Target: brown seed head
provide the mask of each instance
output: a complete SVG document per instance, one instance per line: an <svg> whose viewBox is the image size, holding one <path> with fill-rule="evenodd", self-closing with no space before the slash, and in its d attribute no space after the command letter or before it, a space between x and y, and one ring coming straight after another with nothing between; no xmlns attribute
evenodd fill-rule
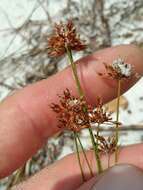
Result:
<svg viewBox="0 0 143 190"><path fill-rule="evenodd" d="M98 141L98 147L100 151L100 152L105 153L111 154L115 152L117 143L116 144L116 139L114 135L113 136L109 136L107 139L102 136L95 135L95 136Z"/></svg>
<svg viewBox="0 0 143 190"><path fill-rule="evenodd" d="M60 104L52 104L51 107L55 113L56 112L58 114L57 117L59 122L59 126L60 128L64 128L73 131L78 132L82 129L89 127L88 113L84 112L84 107L86 106L86 102L82 99L76 98L69 93L71 92L67 89L66 89L63 94L62 96L59 96L60 100Z"/></svg>
<svg viewBox="0 0 143 190"><path fill-rule="evenodd" d="M49 39L48 40L48 52L49 56L53 57L57 57L62 55L66 53L66 48L67 46L70 50L79 51L83 50L87 47L86 46L83 41L80 40L80 36L78 35L75 27L72 21L73 20L68 20L68 21L65 25L62 21L60 24L55 24L55 27L53 33Z"/></svg>
<svg viewBox="0 0 143 190"><path fill-rule="evenodd" d="M110 122L112 120L111 115L111 114L106 112L106 111L103 107L103 103L101 99L102 98L97 98L97 102L96 107L97 108L91 109L91 111L89 115L90 123L96 123L103 124L105 122Z"/></svg>
<svg viewBox="0 0 143 190"><path fill-rule="evenodd" d="M57 112L57 117L59 122L59 126L60 128L64 128L69 130L77 132L81 130L82 129L91 127L91 123L100 123L108 122L111 120L110 115L105 112L102 107L102 103L100 99L98 101L96 109L89 105L87 103L84 99L76 98L75 97L71 95L70 91L67 89L63 92L63 95L59 96L60 99L59 104L52 103L51 107L56 114Z"/></svg>
<svg viewBox="0 0 143 190"><path fill-rule="evenodd" d="M99 75L103 76L107 76L113 79L119 80L126 79L130 79L133 75L133 69L131 65L132 64L128 64L124 62L125 61L119 58L115 60L114 60L112 64L113 65L107 65L105 62L104 64L107 73L105 74L99 73Z"/></svg>

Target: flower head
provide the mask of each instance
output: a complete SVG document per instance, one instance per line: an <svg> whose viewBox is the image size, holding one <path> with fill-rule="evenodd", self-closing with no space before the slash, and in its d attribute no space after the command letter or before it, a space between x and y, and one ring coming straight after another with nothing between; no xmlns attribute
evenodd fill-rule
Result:
<svg viewBox="0 0 143 190"><path fill-rule="evenodd" d="M55 24L55 26L53 34L48 40L48 54L53 57L57 57L63 55L65 52L66 54L66 47L67 47L71 50L80 51L85 49L86 45L80 40L80 36L78 35L75 27L72 21L71 20L67 20L69 21L65 24L62 22L59 24Z"/></svg>
<svg viewBox="0 0 143 190"><path fill-rule="evenodd" d="M63 94L62 96L59 96L60 100L60 104L52 104L51 107L55 113L56 112L58 114L57 117L59 122L59 126L60 128L64 128L69 130L77 132L84 128L90 127L89 126L88 114L84 111L84 107L86 106L86 102L82 99L82 100L71 95L70 91L67 89L66 89Z"/></svg>
<svg viewBox="0 0 143 190"><path fill-rule="evenodd" d="M115 60L112 63L112 65L107 65L105 62L104 64L107 72L107 76L112 77L110 78L120 80L123 79L127 79L131 78L131 77L133 74L133 69L131 65L132 64L129 64L125 63L123 59L119 58ZM101 74L99 75L106 75L106 74L99 73Z"/></svg>
<svg viewBox="0 0 143 190"><path fill-rule="evenodd" d="M95 136L98 141L98 147L100 152L105 153L111 154L115 152L117 143L116 140L115 136L113 135L114 136L109 136L107 139L100 135L99 137L99 135L95 135Z"/></svg>
<svg viewBox="0 0 143 190"><path fill-rule="evenodd" d="M97 98L97 104L96 108L92 109L91 110L90 115L89 113L90 117L89 118L91 123L96 123L103 124L105 122L110 122L112 120L111 115L111 114L106 112L106 111L103 107L103 102L102 102L101 98Z"/></svg>
<svg viewBox="0 0 143 190"><path fill-rule="evenodd" d="M63 92L63 96L59 96L60 100L60 103L58 104L53 103L51 106L52 110L57 113L57 116L59 123L58 127L63 128L73 131L78 132L82 129L91 127L91 123L101 123L99 124L106 122L111 121L111 119L107 113L103 110L101 101L98 101L98 104L96 109L91 106L83 99L79 98L75 98L75 97L71 95L70 91L67 89Z"/></svg>

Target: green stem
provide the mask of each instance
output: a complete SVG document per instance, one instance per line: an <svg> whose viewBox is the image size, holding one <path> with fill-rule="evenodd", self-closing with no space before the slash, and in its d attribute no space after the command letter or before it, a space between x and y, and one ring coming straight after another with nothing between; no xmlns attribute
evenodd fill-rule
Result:
<svg viewBox="0 0 143 190"><path fill-rule="evenodd" d="M84 97L84 93L81 86L78 76L76 64L74 63L72 53L71 51L67 46L66 49L69 61L71 65L74 77L77 87L78 92L80 96L80 98L83 98Z"/></svg>
<svg viewBox="0 0 143 190"><path fill-rule="evenodd" d="M95 141L95 140L92 129L90 128L88 128L90 135L90 139L91 137L92 144L94 151L97 164L97 167L98 173L102 173L103 169L102 168L101 161L99 155L98 146L96 142Z"/></svg>
<svg viewBox="0 0 143 190"><path fill-rule="evenodd" d="M84 97L84 93L81 86L80 81L78 77L77 68L75 63L74 63L71 49L68 48L68 46L66 46L66 49L69 61L71 65L73 73L77 88L79 95L81 99ZM102 172L102 168L100 158L99 156L97 144L96 144L93 133L91 128L89 128L89 131L90 137L92 141L93 148L94 150L97 163L98 172L100 173ZM85 110L86 112L86 108L84 108Z"/></svg>
<svg viewBox="0 0 143 190"><path fill-rule="evenodd" d="M98 123L97 130L97 141L96 142L98 146L98 140L100 129L100 123Z"/></svg>
<svg viewBox="0 0 143 190"><path fill-rule="evenodd" d="M80 169L83 182L85 181L84 171L83 170L80 158L80 155L78 145L76 132L72 133L74 134L74 138L76 147L77 157Z"/></svg>
<svg viewBox="0 0 143 190"><path fill-rule="evenodd" d="M118 80L118 84L117 99L117 104L116 113L117 111L116 118L116 129L115 133L116 143L115 158L115 163L119 162L118 161L118 148L119 134L119 113L120 101L121 87L121 80Z"/></svg>
<svg viewBox="0 0 143 190"><path fill-rule="evenodd" d="M97 130L97 137L96 141L97 151L99 152L98 145L99 141L98 143L98 139L100 131L100 123L98 123ZM103 170L102 167L102 166L100 162L100 158L99 161L98 160L99 164L98 170L100 174ZM99 153L97 154L99 155Z"/></svg>
<svg viewBox="0 0 143 190"><path fill-rule="evenodd" d="M86 153L82 144L79 136L77 132L76 135L80 145L85 159L90 172L91 176L94 176L93 172L90 165L89 161L88 161Z"/></svg>

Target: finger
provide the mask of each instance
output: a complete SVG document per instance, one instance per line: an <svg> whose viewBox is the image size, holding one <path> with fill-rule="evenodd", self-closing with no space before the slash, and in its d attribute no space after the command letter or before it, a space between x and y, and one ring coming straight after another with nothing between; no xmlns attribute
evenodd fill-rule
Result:
<svg viewBox="0 0 143 190"><path fill-rule="evenodd" d="M91 179L80 186L77 190L91 190L91 189L95 183L97 178L96 176L92 178Z"/></svg>
<svg viewBox="0 0 143 190"><path fill-rule="evenodd" d="M0 147L0 176L2 177L8 175L18 167L37 151L38 148L42 146L46 139L58 131L57 124L56 116L50 108L49 105L53 102L58 102L57 94L60 94L65 88L69 88L73 94L77 95L77 92L71 69L70 67L63 71L53 76L48 79L29 86L10 97L5 101L1 103L0 110L0 122L1 120L0 133L1 140ZM95 54L88 56L78 61L78 70L80 79L87 98L88 102L94 103L97 95L102 97L105 102L110 100L116 96L116 85L113 80L107 81L103 80L96 72L102 72L104 68L101 62L111 63L115 59L120 56L124 59L129 63L134 65L135 71L141 74L143 71L142 63L143 57L142 53L137 47L130 45L125 46L118 46L113 48L109 48L95 53ZM125 91L135 83L136 79L132 79L128 82L125 82L122 86L122 90Z"/></svg>
<svg viewBox="0 0 143 190"><path fill-rule="evenodd" d="M89 190L84 188L87 187L91 187L94 181L94 179L92 179L83 185L77 160L75 155L70 155L59 161L54 164L46 169L44 169L40 172L35 175L31 178L18 186L15 190L21 189L26 190L45 190L43 189L50 190L60 190L58 189L67 190L75 190L82 186L83 187L79 190ZM143 145L141 144L137 144L139 145L134 145L122 148L119 155L119 163L125 163L132 164L142 169L143 169L143 158L142 154L143 150ZM88 152L88 158L90 161L91 165L95 172L96 173L95 161L93 158L93 154L92 152ZM82 161L82 165L86 174L87 179L89 179L90 175L87 167L85 161ZM102 161L104 169L106 169L107 165L107 157L104 157ZM111 156L113 156L111 160L112 164L110 165L113 165L114 161L114 155Z"/></svg>

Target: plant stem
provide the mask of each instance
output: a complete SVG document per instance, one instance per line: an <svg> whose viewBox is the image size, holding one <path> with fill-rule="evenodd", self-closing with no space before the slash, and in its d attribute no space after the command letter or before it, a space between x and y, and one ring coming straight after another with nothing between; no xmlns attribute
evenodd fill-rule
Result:
<svg viewBox="0 0 143 190"><path fill-rule="evenodd" d="M84 171L83 170L80 158L80 155L78 145L76 132L72 133L74 134L75 146L76 144L77 157L80 169L83 182L85 181Z"/></svg>
<svg viewBox="0 0 143 190"><path fill-rule="evenodd" d="M73 73L77 88L78 92L80 96L80 98L83 98L84 96L84 94L79 80L77 70L76 64L74 63L72 53L71 51L67 46L66 49L69 61L71 65Z"/></svg>
<svg viewBox="0 0 143 190"><path fill-rule="evenodd" d="M90 164L87 157L86 153L82 144L79 136L77 132L76 134L77 138L81 147L83 154L87 163L87 165L89 169L90 173L93 178L93 175L94 177L93 172L91 168Z"/></svg>
<svg viewBox="0 0 143 190"><path fill-rule="evenodd" d="M80 81L78 77L77 68L75 63L74 63L71 49L68 48L68 46L66 46L66 49L69 61L71 65L73 73L77 88L79 95L81 99L84 97L84 93L81 86ZM98 173L101 173L102 172L102 168L100 159L98 151L98 147L95 141L94 136L92 130L92 128L88 128L90 136L92 143L93 148L95 153L95 156L97 164ZM86 112L86 108L84 108L85 110Z"/></svg>
<svg viewBox="0 0 143 190"><path fill-rule="evenodd" d="M117 111L116 118L116 129L115 133L116 143L115 158L115 163L119 162L118 161L118 148L119 134L119 113L120 101L121 87L121 80L118 80L118 84L117 97L117 102L116 113Z"/></svg>
<svg viewBox="0 0 143 190"><path fill-rule="evenodd" d="M98 150L98 139L100 131L100 123L98 123L97 130L97 137L96 141L97 151L100 152ZM99 161L98 160L99 164L98 170L100 174L101 172L102 174L103 168L102 170L102 166L100 162L100 158ZM96 157L98 158L97 155ZM99 154L98 152L98 156Z"/></svg>
<svg viewBox="0 0 143 190"><path fill-rule="evenodd" d="M99 155L98 146L96 142L95 141L95 140L92 129L91 128L90 126L88 129L89 131L92 143L92 144L94 151L97 164L97 169L98 173L102 173L103 169L102 168L101 161Z"/></svg>
<svg viewBox="0 0 143 190"><path fill-rule="evenodd" d="M100 131L100 123L98 123L97 128L97 141L96 142L98 147L98 139Z"/></svg>

